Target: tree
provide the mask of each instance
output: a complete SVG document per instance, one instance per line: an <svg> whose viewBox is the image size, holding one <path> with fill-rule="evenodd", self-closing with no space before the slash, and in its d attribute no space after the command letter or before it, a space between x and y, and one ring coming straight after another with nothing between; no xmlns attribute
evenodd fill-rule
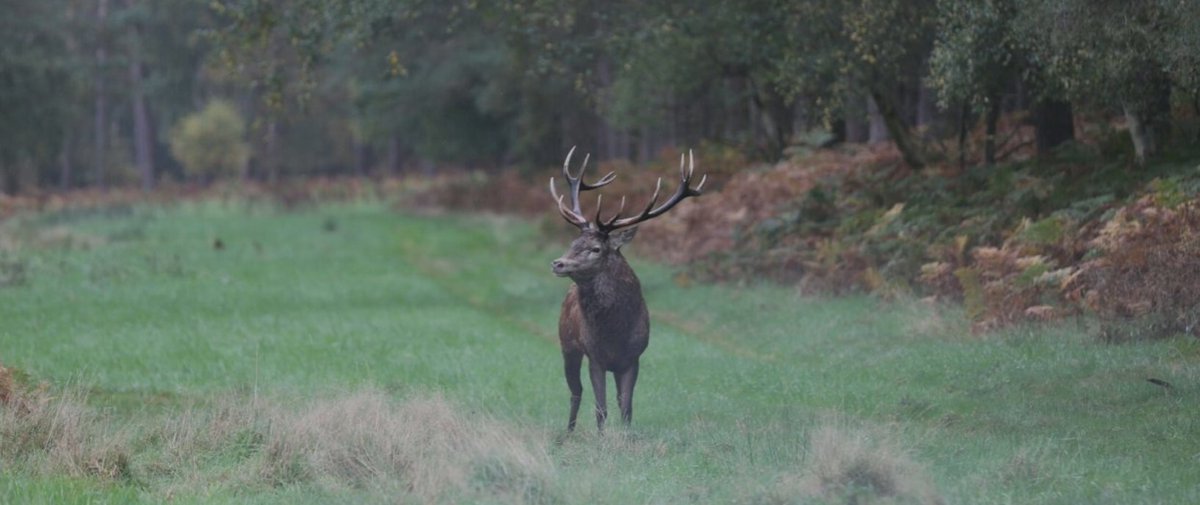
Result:
<svg viewBox="0 0 1200 505"><path fill-rule="evenodd" d="M188 174L207 182L220 177L241 173L250 155L250 149L244 138L245 132L245 123L235 107L227 101L213 99L201 111L183 118L170 134L170 147L173 154L183 165Z"/></svg>
<svg viewBox="0 0 1200 505"><path fill-rule="evenodd" d="M1161 48L1169 46L1178 11L1171 6L1188 2L1128 2L1116 0L1018 0L1018 18L1014 24L1017 35L1028 42L1034 56L1047 74L1072 100L1119 108L1125 115L1138 164L1143 164L1158 152L1170 126L1169 110L1171 81Z"/></svg>
<svg viewBox="0 0 1200 505"><path fill-rule="evenodd" d="M904 110L902 98L919 94L920 76L932 44L935 3L931 0L858 0L847 2L835 0L801 0L784 3L779 11L786 21L784 49L773 74L778 86L790 96L802 96L824 114L830 124L843 117L847 124L854 124L861 119L842 114L864 114L873 104L888 133L910 167L920 170L926 163L923 148L912 132Z"/></svg>
<svg viewBox="0 0 1200 505"><path fill-rule="evenodd" d="M985 116L985 163L995 163L996 147L995 138L1001 107L1001 95L1015 80L1025 57L1019 43L1013 39L1009 24L1015 13L1015 6L1012 2L991 0L963 1L940 0L938 4L939 14L938 36L930 58L930 81L939 92L941 106L948 108L954 104L963 104L974 108Z"/></svg>
<svg viewBox="0 0 1200 505"><path fill-rule="evenodd" d="M61 99L71 88L73 77L67 64L62 18L56 16L55 10L41 2L8 0L0 4L5 13L0 23L0 76L0 139L0 190L12 194L20 192L25 181L37 181L37 165L57 158L61 151L67 120L70 116L69 103Z"/></svg>

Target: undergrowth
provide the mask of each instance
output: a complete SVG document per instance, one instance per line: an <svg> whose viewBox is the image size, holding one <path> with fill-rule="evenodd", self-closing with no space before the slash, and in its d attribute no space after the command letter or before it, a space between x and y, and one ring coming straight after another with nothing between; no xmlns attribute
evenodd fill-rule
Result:
<svg viewBox="0 0 1200 505"><path fill-rule="evenodd" d="M945 163L916 173L906 169L889 146L852 146L804 151L799 157L770 166L748 166L713 177L712 191L645 225L636 248L642 254L689 266L680 277L737 282L758 277L796 286L806 293L873 293L883 297L930 296L961 302L977 331L1083 314L1109 320L1103 335L1109 340L1199 332L1200 295L1185 286L1197 285L1190 272L1200 271L1200 259L1194 237L1200 234L1200 222L1190 217L1200 205L1200 166L1184 152L1147 167L1134 167L1126 160L1077 143L1065 147L1052 157L961 169ZM543 223L556 223L552 203L540 185L503 176L473 180L467 192L453 190L425 195L451 208L532 213L542 208ZM659 164L644 170L606 164L597 173L617 169L628 180L604 191L632 196L635 203L647 181L668 172Z"/></svg>

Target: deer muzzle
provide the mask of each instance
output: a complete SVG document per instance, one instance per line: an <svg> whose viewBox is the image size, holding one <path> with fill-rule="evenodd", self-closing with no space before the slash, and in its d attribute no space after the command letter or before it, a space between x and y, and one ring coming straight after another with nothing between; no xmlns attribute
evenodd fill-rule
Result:
<svg viewBox="0 0 1200 505"><path fill-rule="evenodd" d="M574 269L574 262L560 258L552 261L552 270L555 275L559 277L567 277Z"/></svg>

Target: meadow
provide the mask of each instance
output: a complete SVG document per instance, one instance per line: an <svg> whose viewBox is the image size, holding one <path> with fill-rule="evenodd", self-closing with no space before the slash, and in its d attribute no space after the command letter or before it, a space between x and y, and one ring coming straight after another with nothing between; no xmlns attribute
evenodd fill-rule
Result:
<svg viewBox="0 0 1200 505"><path fill-rule="evenodd" d="M634 401L634 425L597 434L586 408L576 434L565 435L568 399L556 337L558 308L569 281L552 276L548 266L572 236L566 228L550 240L536 223L492 215L415 215L375 201L322 205L288 212L262 203L204 201L26 215L0 225L0 360L31 399L0 407L0 503L684 503L1145 504L1200 503L1200 342L1188 337L1116 345L1100 343L1087 319L973 335L957 307L904 299L804 297L791 288L763 283L702 285L673 268L639 259L636 240L630 251L652 314L652 335Z"/></svg>

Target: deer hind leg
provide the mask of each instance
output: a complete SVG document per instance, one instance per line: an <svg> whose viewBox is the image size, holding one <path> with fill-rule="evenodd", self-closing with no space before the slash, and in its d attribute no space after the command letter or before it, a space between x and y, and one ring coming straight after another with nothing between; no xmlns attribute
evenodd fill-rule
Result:
<svg viewBox="0 0 1200 505"><path fill-rule="evenodd" d="M615 374L615 379L618 392L618 401L621 413L622 422L627 426L631 424L632 416L632 398L638 374L638 363L635 362L631 367L619 373Z"/></svg>
<svg viewBox="0 0 1200 505"><path fill-rule="evenodd" d="M589 368L590 376L596 403L596 421L598 430L602 432L607 415L606 398L606 385L605 380L606 372L604 368L593 362L589 357Z"/></svg>
<svg viewBox="0 0 1200 505"><path fill-rule="evenodd" d="M564 366L564 372L567 384L571 394L570 401L570 411L567 431L570 432L574 430L580 405L582 392L581 373L582 353L574 352L569 353L563 352Z"/></svg>

